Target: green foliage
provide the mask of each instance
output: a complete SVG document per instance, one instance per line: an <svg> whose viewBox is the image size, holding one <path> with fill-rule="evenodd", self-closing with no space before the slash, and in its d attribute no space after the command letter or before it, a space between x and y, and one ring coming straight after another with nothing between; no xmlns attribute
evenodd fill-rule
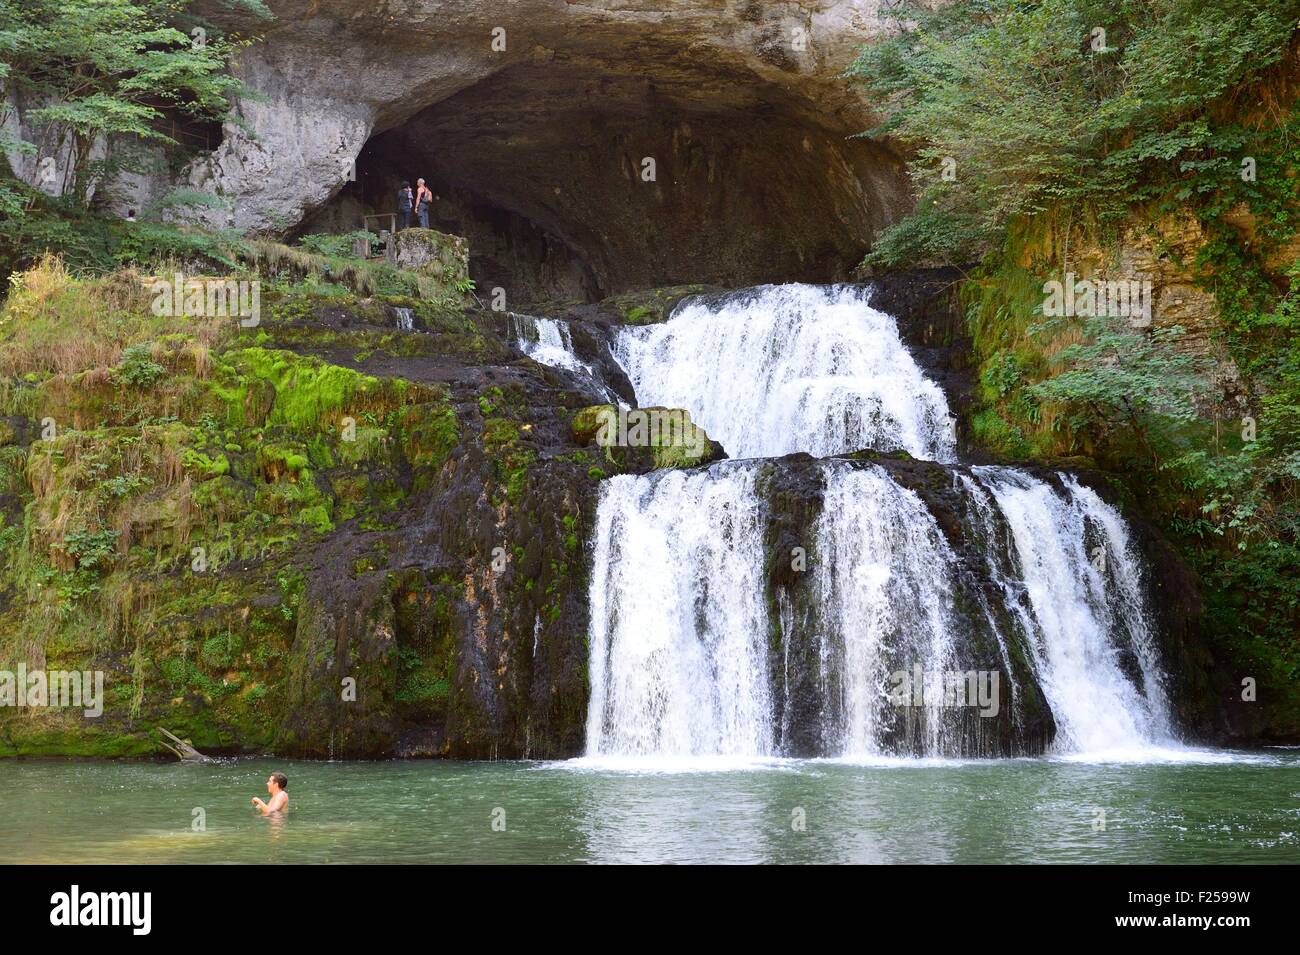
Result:
<svg viewBox="0 0 1300 955"><path fill-rule="evenodd" d="M99 488L114 498L124 498L150 486L152 482L149 478L138 474L117 475L100 483Z"/></svg>
<svg viewBox="0 0 1300 955"><path fill-rule="evenodd" d="M1300 695L1300 498L1300 267L1282 258L1300 224L1300 119L1294 108L1294 65L1278 61L1297 42L1298 0L956 0L943 5L902 2L886 11L899 26L895 37L864 49L850 72L882 107L884 122L871 134L889 134L911 150L917 207L878 238L868 262L887 265L981 261L961 288L980 378L968 431L986 449L1018 460L1084 453L1123 474L1144 508L1170 532L1203 583L1207 630L1224 660L1261 676L1275 691L1279 713ZM1042 320L1043 280L1070 269L1072 239L1099 247L1137 225L1191 214L1208 240L1188 267L1213 292L1220 312L1220 335L1205 345L1179 346L1176 329L1153 328L1148 334L1108 319ZM1206 388L1206 365L1190 355L1226 352L1241 375L1230 403Z"/></svg>
<svg viewBox="0 0 1300 955"><path fill-rule="evenodd" d="M492 416L502 404L503 400L503 393L500 387L494 386L487 390L485 394L479 396L478 403L480 410L485 417Z"/></svg>
<svg viewBox="0 0 1300 955"><path fill-rule="evenodd" d="M1244 139L1242 127L1214 119L1210 107L1219 98L1280 58L1295 28L1300 6L1293 0L1266 0L1246 6L1231 0L958 0L935 8L907 1L881 11L897 23L897 35L863 49L850 72L884 108L885 121L870 134L889 134L915 150L908 169L918 194L916 211L883 233L869 260L885 264L914 263L916 259L966 262L996 246L1009 222L1050 210L1081 209L1103 224L1126 219L1134 201L1169 195L1182 198L1237 176Z"/></svg>
<svg viewBox="0 0 1300 955"><path fill-rule="evenodd" d="M242 649L242 642L239 636L229 631L225 632L210 637L204 641L200 653L200 658L207 667L216 670L227 668L234 663L236 654Z"/></svg>
<svg viewBox="0 0 1300 955"><path fill-rule="evenodd" d="M218 454L213 457L189 447L183 450L181 461L184 467L188 472L198 475L200 479L219 477L229 472L229 461L224 455Z"/></svg>
<svg viewBox="0 0 1300 955"><path fill-rule="evenodd" d="M1196 419L1196 398L1206 394L1205 361L1174 349L1175 342L1183 333L1182 327L1155 328L1149 335L1137 330L1124 319L1101 316L1085 320L1082 341L1065 347L1052 356L1059 372L1028 389L1031 396L1056 402L1080 412L1075 431L1090 428L1098 430L1097 441L1103 441L1116 427L1129 427L1158 462L1158 453L1151 448L1148 434L1155 425ZM1053 332L1073 319L1048 319L1030 331Z"/></svg>
<svg viewBox="0 0 1300 955"><path fill-rule="evenodd" d="M281 612L286 620L291 621L295 619L305 586L305 579L301 572L293 570L284 570L277 575L277 583L281 593Z"/></svg>
<svg viewBox="0 0 1300 955"><path fill-rule="evenodd" d="M981 374L981 385L997 397L1004 397L1024 383L1023 372L1019 361L1013 353L1000 352L984 368Z"/></svg>
<svg viewBox="0 0 1300 955"><path fill-rule="evenodd" d="M64 546L68 554L76 560L78 567L84 570L102 569L111 563L115 554L119 532L112 530L100 530L92 532L76 531L69 533L65 539Z"/></svg>
<svg viewBox="0 0 1300 955"><path fill-rule="evenodd" d="M398 685L395 699L397 703L422 709L445 707L450 695L450 667L445 664L439 668L437 660L425 661L419 651L411 647L400 647L397 654L398 674Z"/></svg>
<svg viewBox="0 0 1300 955"><path fill-rule="evenodd" d="M300 245L309 252L320 255L339 258L353 257L356 243L360 241L377 242L379 236L367 230L358 230L344 235L335 235L324 233L309 234L301 237Z"/></svg>
<svg viewBox="0 0 1300 955"><path fill-rule="evenodd" d="M70 208L66 202L40 198L32 209L15 218L0 217L0 276L29 268L48 253L58 255L78 274L107 274L128 266L152 271L162 263L176 265L193 274L213 269L230 270L236 268L235 257L247 248L244 242L236 235L189 230L154 222L123 220L93 215Z"/></svg>
<svg viewBox="0 0 1300 955"><path fill-rule="evenodd" d="M152 347L150 343L139 343L129 347L123 352L121 360L114 373L115 380L128 385L139 387L148 387L152 385L166 374L166 369L151 358Z"/></svg>
<svg viewBox="0 0 1300 955"><path fill-rule="evenodd" d="M242 85L225 70L229 59L245 41L189 14L187 0L0 0L0 49L4 51L6 98L0 117L6 124L14 111L26 130L36 130L37 140L22 147L39 167L47 159L61 161L56 130L66 130L72 137L71 170L53 170L77 202L84 205L93 177L92 145L102 137L175 145L175 140L162 129L167 117L213 122L225 118ZM262 3L243 0L235 5L244 13L264 18L268 12Z"/></svg>

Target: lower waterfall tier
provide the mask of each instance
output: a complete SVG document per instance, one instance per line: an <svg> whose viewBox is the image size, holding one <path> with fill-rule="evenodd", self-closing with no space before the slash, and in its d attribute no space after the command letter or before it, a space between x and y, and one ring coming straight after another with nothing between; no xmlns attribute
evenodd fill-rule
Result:
<svg viewBox="0 0 1300 955"><path fill-rule="evenodd" d="M1140 559L1119 512L1072 477L999 468L957 468L933 464L793 456L776 460L721 462L704 469L612 478L601 489L591 581L589 756L1009 756L1045 752L1115 752L1172 742L1169 702Z"/></svg>

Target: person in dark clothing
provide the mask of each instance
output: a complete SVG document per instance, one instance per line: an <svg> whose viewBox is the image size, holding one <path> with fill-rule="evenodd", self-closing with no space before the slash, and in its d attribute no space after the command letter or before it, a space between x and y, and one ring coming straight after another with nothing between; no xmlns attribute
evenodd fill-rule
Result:
<svg viewBox="0 0 1300 955"><path fill-rule="evenodd" d="M433 197L431 192L422 178L417 180L417 186L415 198L415 206L421 229L429 229L429 210Z"/></svg>
<svg viewBox="0 0 1300 955"><path fill-rule="evenodd" d="M409 228L414 203L412 189L409 183L404 181L399 190L397 206L399 217L398 231Z"/></svg>

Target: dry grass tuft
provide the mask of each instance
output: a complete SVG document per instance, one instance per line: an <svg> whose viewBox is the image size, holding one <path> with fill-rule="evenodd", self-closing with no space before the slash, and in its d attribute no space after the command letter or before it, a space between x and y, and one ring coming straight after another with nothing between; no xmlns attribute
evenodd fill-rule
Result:
<svg viewBox="0 0 1300 955"><path fill-rule="evenodd" d="M129 269L105 277L82 279L70 275L59 257L47 255L28 271L11 277L11 287L0 316L0 375L19 377L31 374L71 375L90 369L111 369L119 363L124 350L134 344L154 341L166 335L183 335L198 342L194 349L195 367L206 373L209 353L229 330L232 323L221 319L157 316L151 313L152 294L141 274ZM165 347L155 344L150 347L160 361L172 358Z"/></svg>

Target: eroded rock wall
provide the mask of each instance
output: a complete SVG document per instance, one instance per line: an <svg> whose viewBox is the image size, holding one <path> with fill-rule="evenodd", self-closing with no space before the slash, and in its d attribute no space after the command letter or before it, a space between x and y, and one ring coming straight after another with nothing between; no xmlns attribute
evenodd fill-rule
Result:
<svg viewBox="0 0 1300 955"><path fill-rule="evenodd" d="M440 184L440 201L459 191L458 213L469 215L476 204L522 219L501 234L533 227L576 260L544 268L545 248L522 267L514 301L581 289L588 298L673 282L704 281L732 285L771 279L838 279L856 263L875 233L909 205L901 164L888 148L852 136L871 125L871 109L842 76L858 47L882 31L877 0L769 4L678 0L646 6L613 0L580 5L541 0L496 4L411 2L399 8L370 3L282 0L264 42L245 51L237 70L259 97L246 99L238 109L249 130L228 123L220 147L187 170L187 184L222 197L227 208L185 210L207 226L283 234L313 216L331 222L323 208L339 195L352 203L349 220L362 208L389 212L398 182L422 176Z"/></svg>

